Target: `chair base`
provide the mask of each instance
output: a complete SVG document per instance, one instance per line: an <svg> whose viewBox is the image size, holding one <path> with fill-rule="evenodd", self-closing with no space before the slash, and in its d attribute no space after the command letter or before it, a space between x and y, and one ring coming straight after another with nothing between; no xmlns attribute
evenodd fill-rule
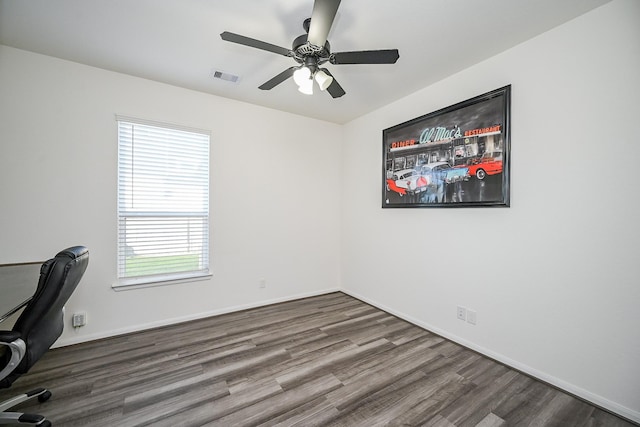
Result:
<svg viewBox="0 0 640 427"><path fill-rule="evenodd" d="M28 413L10 412L5 411L19 404L37 397L40 402L44 402L51 397L51 392L43 388L39 388L17 396L5 401L0 402L0 425L8 424L29 425L44 427L51 427L51 422L41 415Z"/></svg>

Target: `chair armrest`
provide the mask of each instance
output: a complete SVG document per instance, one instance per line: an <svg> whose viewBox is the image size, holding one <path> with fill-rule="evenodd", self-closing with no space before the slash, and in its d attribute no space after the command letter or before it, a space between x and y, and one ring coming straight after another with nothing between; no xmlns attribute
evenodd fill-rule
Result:
<svg viewBox="0 0 640 427"><path fill-rule="evenodd" d="M21 334L19 332L13 331L0 331L0 342L9 343L14 341L19 338L20 338Z"/></svg>
<svg viewBox="0 0 640 427"><path fill-rule="evenodd" d="M9 352L10 350L10 357L7 364L4 366L0 366L0 381L7 377L19 364L26 354L26 343L23 341L19 332L9 331L0 331L0 347L6 347Z"/></svg>

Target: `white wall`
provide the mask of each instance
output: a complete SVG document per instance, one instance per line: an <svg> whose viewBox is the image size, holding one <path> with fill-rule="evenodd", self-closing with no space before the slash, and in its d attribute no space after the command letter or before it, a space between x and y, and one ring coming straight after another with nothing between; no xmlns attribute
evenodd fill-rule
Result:
<svg viewBox="0 0 640 427"><path fill-rule="evenodd" d="M344 134L342 248L342 283L347 292L548 381L640 422L640 268L638 244L640 237L637 161L640 157L637 126L640 115L640 1L618 0L397 102L346 125ZM512 84L511 208L437 209L381 209L381 183L382 129L506 85ZM476 327L456 319L457 304L478 311Z"/></svg>
<svg viewBox="0 0 640 427"><path fill-rule="evenodd" d="M79 310L88 312L88 325L75 331L68 325L58 344L62 345L201 316L339 289L339 189L341 126L335 125L22 51L0 45L0 264L47 259L68 245L83 244L90 249L90 266L67 306L67 317ZM117 292L110 287L116 280L116 203L117 139L115 113L130 116L211 130L211 240L212 280ZM260 278L266 278L266 288L259 289Z"/></svg>
<svg viewBox="0 0 640 427"><path fill-rule="evenodd" d="M89 324L76 332L68 327L59 343L63 345L160 324L343 288L345 291L640 422L640 296L637 240L639 236L636 161L640 156L635 127L639 115L640 3L634 0L616 0L588 14L502 54L342 127L0 46L0 263L43 260L67 245L86 244L91 250L90 266L67 311L88 311ZM115 279L116 216L116 113L212 130L212 280L117 293L110 288ZM381 209L381 129L508 84L512 84L512 207L507 209ZM475 327L455 319L456 304L478 311L478 323ZM267 289L257 288L261 277L267 278Z"/></svg>

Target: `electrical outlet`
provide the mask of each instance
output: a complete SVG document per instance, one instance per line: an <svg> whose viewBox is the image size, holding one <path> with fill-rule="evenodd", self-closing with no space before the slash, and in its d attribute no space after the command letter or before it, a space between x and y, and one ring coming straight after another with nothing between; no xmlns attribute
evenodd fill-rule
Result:
<svg viewBox="0 0 640 427"><path fill-rule="evenodd" d="M265 288L266 286L266 280L265 278L261 278L259 282L259 287L261 288Z"/></svg>
<svg viewBox="0 0 640 427"><path fill-rule="evenodd" d="M72 317L72 326L75 328L81 327L86 325L87 321L87 316L86 312L81 312L77 313L74 313Z"/></svg>
<svg viewBox="0 0 640 427"><path fill-rule="evenodd" d="M473 310L467 310L467 321L469 324L476 325L477 319L477 312Z"/></svg>
<svg viewBox="0 0 640 427"><path fill-rule="evenodd" d="M457 318L464 321L466 320L467 312L466 308L461 306L457 306Z"/></svg>

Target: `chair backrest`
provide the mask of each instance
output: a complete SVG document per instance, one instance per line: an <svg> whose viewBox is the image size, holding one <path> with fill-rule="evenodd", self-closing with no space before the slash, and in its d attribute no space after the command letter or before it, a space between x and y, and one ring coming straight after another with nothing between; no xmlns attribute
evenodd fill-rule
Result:
<svg viewBox="0 0 640 427"><path fill-rule="evenodd" d="M89 255L88 248L81 246L74 246L61 251L53 258L43 263L36 292L19 317L13 327L13 331L19 332L26 345L26 352L25 356L18 366L6 379L12 382L22 374L26 373L37 360L49 349L62 333L64 327L63 308L70 296L76 288L88 265Z"/></svg>

